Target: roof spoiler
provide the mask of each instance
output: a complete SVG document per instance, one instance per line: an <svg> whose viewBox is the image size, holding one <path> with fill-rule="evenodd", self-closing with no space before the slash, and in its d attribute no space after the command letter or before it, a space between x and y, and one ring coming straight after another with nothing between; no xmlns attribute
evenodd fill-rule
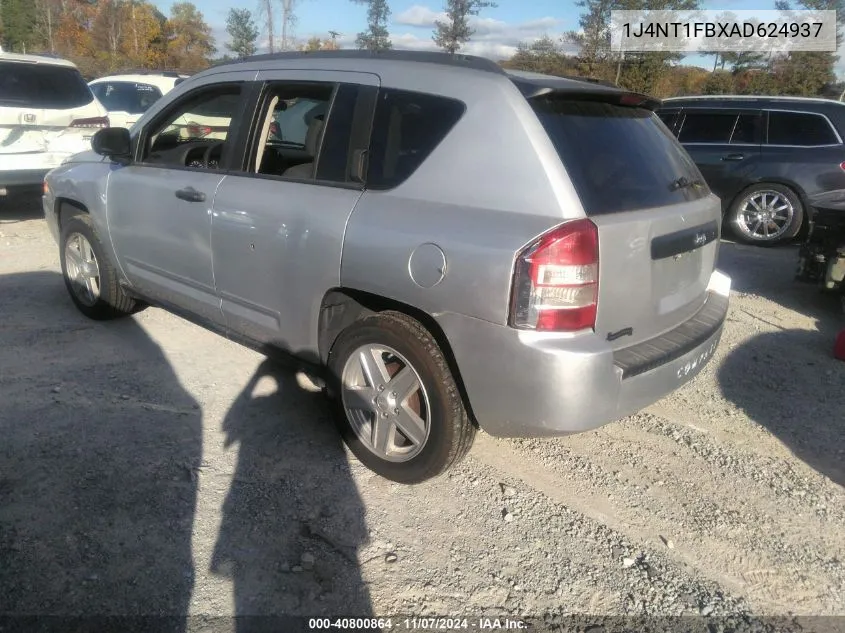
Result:
<svg viewBox="0 0 845 633"><path fill-rule="evenodd" d="M566 90L545 86L532 86L532 90L527 91L523 90L524 97L529 100L544 97L558 97L570 100L591 101L596 101L631 107L638 107L653 110L658 109L662 104L661 100L644 94L617 89L581 90Z"/></svg>

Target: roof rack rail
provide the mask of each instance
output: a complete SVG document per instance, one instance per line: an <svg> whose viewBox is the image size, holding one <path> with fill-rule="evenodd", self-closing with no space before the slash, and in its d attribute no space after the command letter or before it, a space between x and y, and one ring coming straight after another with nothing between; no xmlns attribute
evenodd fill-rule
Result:
<svg viewBox="0 0 845 633"><path fill-rule="evenodd" d="M303 59L307 58L328 59L353 59L367 60L380 59L390 61L404 61L424 63L440 64L501 74L505 74L505 70L493 60L477 56L428 51L399 50L377 51L350 49L331 51L296 51L256 55L240 59L223 62L219 65L261 61Z"/></svg>

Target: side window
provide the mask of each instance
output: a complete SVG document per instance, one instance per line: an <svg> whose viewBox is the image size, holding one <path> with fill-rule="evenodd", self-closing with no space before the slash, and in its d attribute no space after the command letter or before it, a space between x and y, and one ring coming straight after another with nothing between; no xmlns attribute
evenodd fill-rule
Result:
<svg viewBox="0 0 845 633"><path fill-rule="evenodd" d="M736 114L716 112L698 112L688 109L677 138L683 143L729 143L737 118Z"/></svg>
<svg viewBox="0 0 845 633"><path fill-rule="evenodd" d="M465 105L460 101L435 95L391 89L382 89L378 96L369 153L367 176L367 187L373 189L387 189L397 186L407 179L424 161L453 128L465 111Z"/></svg>
<svg viewBox="0 0 845 633"><path fill-rule="evenodd" d="M269 85L263 97L256 134L251 145L251 158L248 171L259 174L301 180L315 179L315 169L329 118L329 110L337 84L329 83L308 82L304 83L274 83Z"/></svg>
<svg viewBox="0 0 845 633"><path fill-rule="evenodd" d="M243 88L239 85L225 85L194 92L179 101L151 124L149 129L145 130L142 142L141 162L149 164L200 169L217 169L223 161L224 152L230 150L230 128L236 115L242 111L241 96Z"/></svg>
<svg viewBox="0 0 845 633"><path fill-rule="evenodd" d="M674 131L674 124L679 110L659 110L656 114L662 121L670 130Z"/></svg>
<svg viewBox="0 0 845 633"><path fill-rule="evenodd" d="M768 145L814 146L839 144L839 140L825 117L817 114L769 111Z"/></svg>
<svg viewBox="0 0 845 633"><path fill-rule="evenodd" d="M737 121L732 135L730 141L731 144L761 144L762 118L758 112L746 114L740 114Z"/></svg>

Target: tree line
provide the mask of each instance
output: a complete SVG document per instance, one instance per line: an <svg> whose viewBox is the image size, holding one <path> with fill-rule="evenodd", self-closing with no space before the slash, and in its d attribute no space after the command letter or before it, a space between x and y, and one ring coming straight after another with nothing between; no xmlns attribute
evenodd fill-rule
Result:
<svg viewBox="0 0 845 633"><path fill-rule="evenodd" d="M340 34L333 31L330 38L313 38L297 46L292 34L296 21L296 0L261 0L255 16L249 9L234 8L229 11L226 26L228 40L223 51L218 51L211 29L200 10L191 1L176 1L167 16L146 0L0 0L0 44L8 52L54 54L74 61L86 77L91 77L132 68L195 72L216 61L253 55L260 49L277 50L314 50L338 48L336 39ZM473 33L468 17L478 14L483 8L496 6L491 0L447 0L444 8L447 18L437 23L433 38L442 49L454 53L469 40ZM366 29L357 35L356 44L360 49L385 50L393 47L388 30L391 11L387 0L350 0L366 7Z"/></svg>
<svg viewBox="0 0 845 633"><path fill-rule="evenodd" d="M534 42L521 44L514 56L502 64L507 67L564 76L585 76L616 84L624 88L661 97L707 94L783 95L841 97L845 85L836 82L835 68L838 58L836 54L823 52L794 52L786 54L771 54L719 52L706 53L712 60L712 68L700 68L682 64L685 55L659 52L621 53L610 50L610 19L612 10L696 10L701 8L698 0L579 0L576 5L583 9L579 22L580 30L569 32L557 40L546 36ZM839 41L845 13L845 0L798 0L793 4L785 0L777 0L774 7L780 10L803 9L816 10L837 9Z"/></svg>
<svg viewBox="0 0 845 633"><path fill-rule="evenodd" d="M262 50L322 50L338 48L336 30L325 39L314 37L299 44L293 35L298 0L260 0L257 13L241 8L230 9L226 24L228 40L220 52L201 11L190 1L175 2L166 16L147 0L0 0L0 42L6 51L51 53L73 60L87 77L130 68L169 69L194 73L216 60L245 57ZM515 55L501 64L506 67L563 76L585 76L616 84L625 88L662 97L690 94L765 94L842 96L845 86L837 84L834 69L838 58L834 53L798 52L780 55L711 52L712 68L698 68L682 64L682 54L649 52L620 54L610 49L610 18L612 10L694 10L700 8L700 0L579 0L579 28L556 38L547 36L519 46ZM437 20L431 38L441 49L452 54L461 51L474 35L471 18L496 5L492 0L444 0L445 19ZM356 47L375 51L392 49L389 31L391 12L388 0L349 0L366 8L366 28L356 36ZM841 28L845 15L845 0L776 0L776 9L836 9Z"/></svg>
<svg viewBox="0 0 845 633"><path fill-rule="evenodd" d="M173 69L190 72L206 67L216 50L210 27L197 7L190 2L177 2L172 5L169 15L165 15L152 4L144 0L0 0L0 40L5 51L54 54L74 61L85 75L90 77L127 68Z"/></svg>

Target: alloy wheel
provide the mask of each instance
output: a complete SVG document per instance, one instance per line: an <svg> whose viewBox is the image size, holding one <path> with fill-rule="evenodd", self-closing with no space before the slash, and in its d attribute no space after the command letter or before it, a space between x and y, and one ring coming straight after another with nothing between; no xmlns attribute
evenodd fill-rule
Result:
<svg viewBox="0 0 845 633"><path fill-rule="evenodd" d="M100 299L100 273L98 261L89 241L85 236L79 233L71 233L67 238L65 245L65 265L67 278L77 299L86 306L92 306Z"/></svg>
<svg viewBox="0 0 845 633"><path fill-rule="evenodd" d="M792 203L782 192L771 190L758 190L749 195L740 202L739 209L736 219L737 227L744 236L756 241L774 241L780 239L789 228L795 214L795 209Z"/></svg>
<svg viewBox="0 0 845 633"><path fill-rule="evenodd" d="M348 357L342 372L341 398L347 418L355 433L366 448L381 459L393 462L406 462L417 456L426 444L430 430L431 414L429 399L419 375L409 361L393 348L384 345L368 344L360 347Z"/></svg>

